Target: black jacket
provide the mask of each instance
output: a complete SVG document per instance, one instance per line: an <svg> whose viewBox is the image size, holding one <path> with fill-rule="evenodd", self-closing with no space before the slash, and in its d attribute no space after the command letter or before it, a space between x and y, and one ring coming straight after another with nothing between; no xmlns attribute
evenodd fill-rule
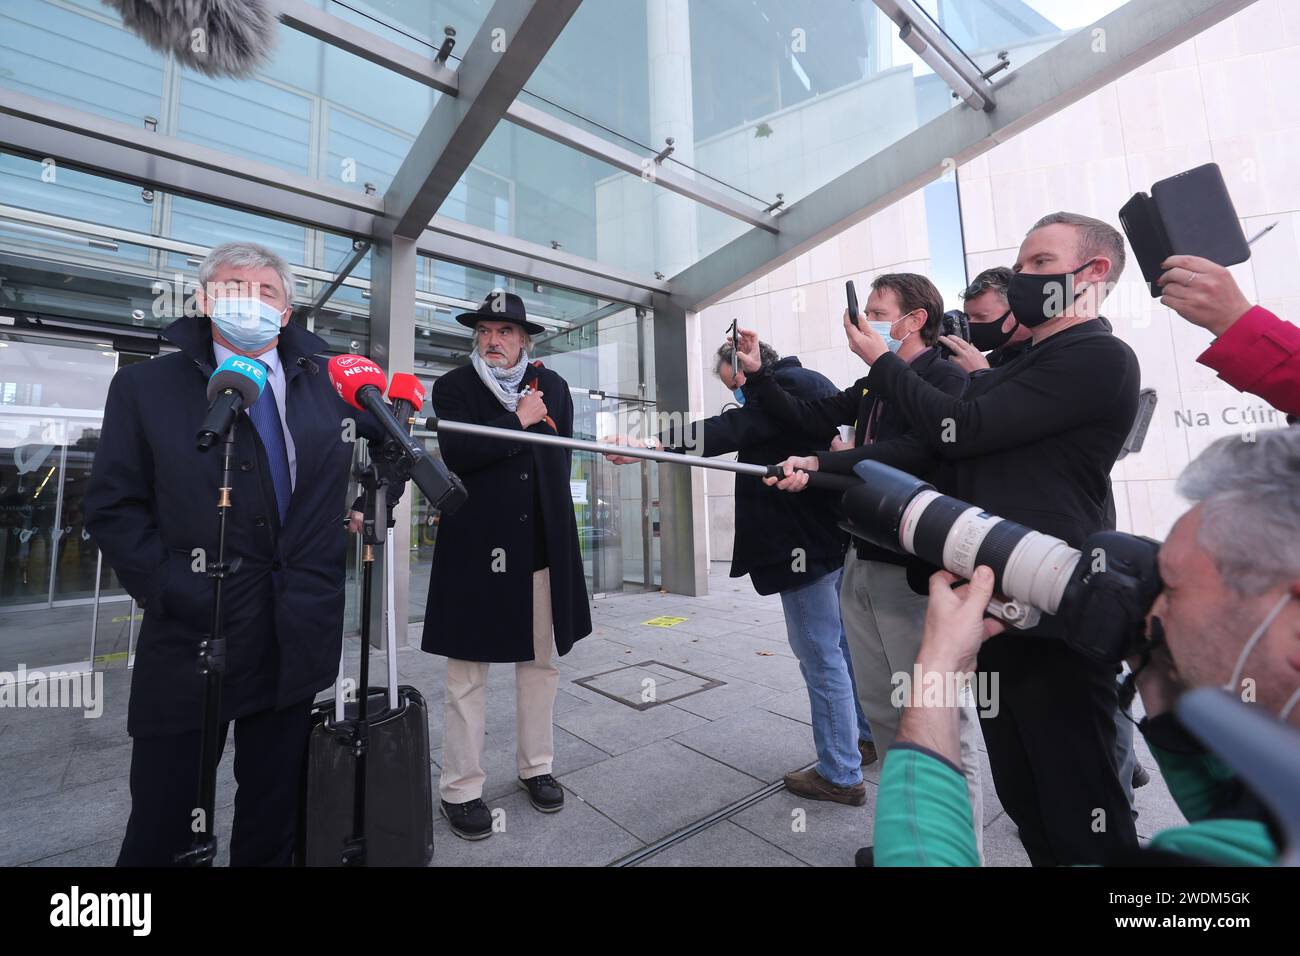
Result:
<svg viewBox="0 0 1300 956"><path fill-rule="evenodd" d="M137 737L194 730L201 722L204 682L197 669L198 644L211 627L212 580L198 569L197 548L206 562L217 561L217 504L222 458L219 447L202 454L195 447L195 434L209 407L205 389L214 365L210 320L185 316L162 332L181 351L122 368L114 377L106 401L104 422L85 499L86 526L125 588L144 609L128 709L128 733ZM241 563L223 584L224 631L228 645L221 714L223 720L301 701L330 685L338 672L345 596L345 559L349 538L343 527L353 450L344 421L352 418L361 437L381 438L376 423L338 398L319 357L325 341L293 323L283 329L278 348L284 369L287 419L297 454L297 476L284 527L280 525L265 449L245 411L235 424L235 463L227 528L226 557Z"/></svg>
<svg viewBox="0 0 1300 956"><path fill-rule="evenodd" d="M936 479L938 489L992 513L1060 538L1077 549L1088 535L1104 527L1110 473L1137 411L1140 371L1133 349L1093 319L1054 334L1012 362L974 377L960 400L931 387L895 356L882 356L867 377L868 386L882 392L911 425L914 433L945 462Z"/></svg>
<svg viewBox="0 0 1300 956"><path fill-rule="evenodd" d="M920 477L930 477L941 460L921 437L915 434L906 417L891 407L883 393L868 384L869 376L865 376L839 394L816 401L803 400L773 387L769 376L760 376L755 382L755 387L774 415L790 425L815 431L850 423L855 427L856 446L840 452L818 452L819 469L829 473L850 474L855 463L869 457ZM960 396L967 388L968 374L936 348L932 348L915 358L910 365L895 356L899 364L910 368L920 379L948 396ZM904 555L857 539L853 542L860 558L899 564L907 562ZM881 403L873 444L864 445L867 426Z"/></svg>
<svg viewBox="0 0 1300 956"><path fill-rule="evenodd" d="M816 489L795 496L765 486L757 476L737 475L735 481L735 526L730 577L750 575L758 594L768 594L802 585L841 564L847 535L837 527L837 494ZM810 434L791 428L769 412L757 389L748 383L742 388L747 400L742 406L691 424L689 443L674 435L660 435L668 450L711 457L735 451L739 462L770 465L793 455L819 454L836 434L833 426ZM803 367L797 357L784 357L774 364L765 379L776 381L778 392L811 401L838 394L833 384L822 374ZM794 551L802 548L802 560Z"/></svg>
<svg viewBox="0 0 1300 956"><path fill-rule="evenodd" d="M989 363L990 368L997 368L1010 363L1024 354L1032 347L1032 339L1027 339L1020 342L1007 344L994 349L987 353L986 358Z"/></svg>
<svg viewBox="0 0 1300 956"><path fill-rule="evenodd" d="M591 631L590 611L570 489L571 452L566 449L440 432L439 443L443 460L462 480L470 496L454 515L442 514L438 526L422 642L424 651L457 659L484 662L518 662L534 660L532 587L535 523L541 518L545 542L545 559L550 571L550 592L555 644L561 656ZM504 407L482 381L471 364L442 375L429 396L437 417L523 431L517 415ZM557 430L540 421L528 430L572 437L573 405L567 383L554 371L540 367L535 381Z"/></svg>

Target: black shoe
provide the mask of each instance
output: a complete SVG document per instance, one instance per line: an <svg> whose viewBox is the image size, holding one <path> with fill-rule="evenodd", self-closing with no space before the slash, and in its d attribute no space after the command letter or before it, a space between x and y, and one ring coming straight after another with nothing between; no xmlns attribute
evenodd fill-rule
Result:
<svg viewBox="0 0 1300 956"><path fill-rule="evenodd" d="M526 779L519 778L520 785L528 791L533 808L545 813L554 813L562 809L564 804L564 794L561 787L551 774L544 774Z"/></svg>
<svg viewBox="0 0 1300 956"><path fill-rule="evenodd" d="M874 867L874 846L866 846L857 850L854 857L856 867Z"/></svg>
<svg viewBox="0 0 1300 956"><path fill-rule="evenodd" d="M474 841L485 839L492 835L492 814L483 799L475 799L464 803L453 804L440 800L442 815L447 818L453 833L464 839Z"/></svg>
<svg viewBox="0 0 1300 956"><path fill-rule="evenodd" d="M1151 778L1149 774L1140 763L1136 763L1131 778L1131 784L1134 789L1143 787L1150 783Z"/></svg>

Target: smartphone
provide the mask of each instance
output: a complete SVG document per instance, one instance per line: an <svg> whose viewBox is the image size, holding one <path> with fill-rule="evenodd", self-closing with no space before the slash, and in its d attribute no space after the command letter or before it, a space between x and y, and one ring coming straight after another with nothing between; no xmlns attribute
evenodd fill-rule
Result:
<svg viewBox="0 0 1300 956"><path fill-rule="evenodd" d="M861 320L854 282L850 280L846 282L846 293L848 310L850 315L860 330L862 326Z"/></svg>
<svg viewBox="0 0 1300 956"><path fill-rule="evenodd" d="M738 319L734 319L729 328L729 333L733 347L731 360L733 381L737 377L739 370L739 349L738 326Z"/></svg>

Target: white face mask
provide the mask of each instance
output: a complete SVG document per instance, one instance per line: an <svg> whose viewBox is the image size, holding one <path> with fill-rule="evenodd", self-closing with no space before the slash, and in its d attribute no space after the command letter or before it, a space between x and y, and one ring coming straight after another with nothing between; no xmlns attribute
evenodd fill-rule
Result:
<svg viewBox="0 0 1300 956"><path fill-rule="evenodd" d="M1234 667L1231 678L1224 688L1230 693L1236 695L1240 694L1240 683L1247 659L1273 622L1291 600L1292 594L1288 591L1275 604L1245 643ZM1280 720L1285 721L1291 711L1300 700L1300 688L1291 697L1278 715Z"/></svg>

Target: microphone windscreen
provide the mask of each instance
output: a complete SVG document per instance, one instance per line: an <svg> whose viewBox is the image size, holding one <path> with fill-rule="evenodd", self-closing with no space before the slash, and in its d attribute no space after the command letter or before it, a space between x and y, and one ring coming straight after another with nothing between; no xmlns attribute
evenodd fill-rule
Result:
<svg viewBox="0 0 1300 956"><path fill-rule="evenodd" d="M174 54L182 65L213 77L248 77L269 61L277 38L278 16L271 0L104 0L121 14L124 25L157 52Z"/></svg>
<svg viewBox="0 0 1300 956"><path fill-rule="evenodd" d="M410 373L394 373L389 387L388 396L389 401L394 403L399 400L405 400L411 405L414 412L420 412L425 398L424 388L416 376Z"/></svg>
<svg viewBox="0 0 1300 956"><path fill-rule="evenodd" d="M385 375L380 367L365 355L337 355L328 362L328 372L329 378L339 396L347 403L358 409L364 408L357 400L357 395L360 389L366 386L373 386L383 393L387 383Z"/></svg>
<svg viewBox="0 0 1300 956"><path fill-rule="evenodd" d="M207 388L207 396L210 403L221 391L232 389L240 394L245 408L251 407L257 400L267 381L267 370L259 361L239 356L231 356L221 363L210 379Z"/></svg>

